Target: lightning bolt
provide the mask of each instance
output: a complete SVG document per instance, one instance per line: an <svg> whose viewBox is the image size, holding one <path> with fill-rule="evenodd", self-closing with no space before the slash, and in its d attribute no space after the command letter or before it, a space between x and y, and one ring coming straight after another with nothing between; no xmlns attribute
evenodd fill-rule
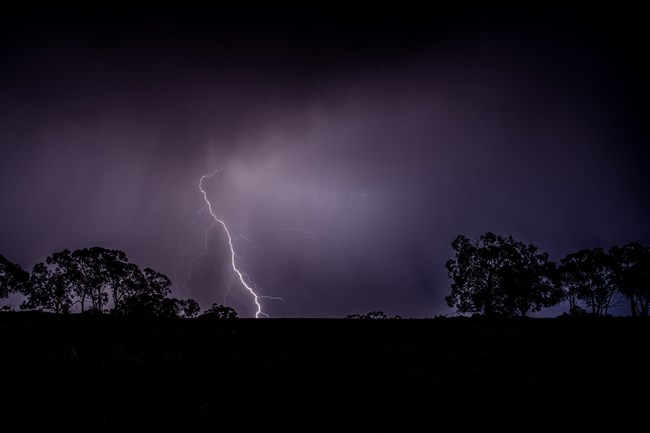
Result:
<svg viewBox="0 0 650 433"><path fill-rule="evenodd" d="M262 311L262 307L259 301L262 298L268 298L273 299L270 297L263 297L257 294L252 286L254 286L254 283L247 283L242 272L238 268L236 262L237 255L233 245L233 238L230 231L224 221L218 218L214 212L211 203L203 186L204 181L222 170L218 169L209 174L206 174L201 177L199 183L199 187L208 210L214 221L222 227L227 237L231 260L230 258L232 270L237 276L242 285L253 297L256 308L255 314L255 318L259 318L260 316L270 317Z"/></svg>

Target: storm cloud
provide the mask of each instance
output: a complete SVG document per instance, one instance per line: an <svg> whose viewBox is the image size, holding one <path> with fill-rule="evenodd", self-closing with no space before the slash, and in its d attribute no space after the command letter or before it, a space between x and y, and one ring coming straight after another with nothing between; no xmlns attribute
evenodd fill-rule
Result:
<svg viewBox="0 0 650 433"><path fill-rule="evenodd" d="M4 65L0 74L0 197L0 252L27 269L54 251L97 245L124 250L132 261L167 274L174 282L174 295L198 299L204 307L225 302L247 317L252 301L233 278L224 232L210 220L197 184L202 175L221 170L203 184L216 214L233 230L240 268L255 282L261 295L282 298L261 300L270 317L336 317L373 310L415 318L450 312L443 300L450 287L443 263L452 256L451 241L459 234L476 237L487 231L509 234L549 252L555 261L574 250L637 241L650 244L647 156L647 68L638 58L634 16L609 16L596 10L586 16L577 9L538 15L526 10L445 11L392 15L385 11L340 15L319 11L170 11L99 14L89 12L38 14L16 11L2 33Z"/></svg>

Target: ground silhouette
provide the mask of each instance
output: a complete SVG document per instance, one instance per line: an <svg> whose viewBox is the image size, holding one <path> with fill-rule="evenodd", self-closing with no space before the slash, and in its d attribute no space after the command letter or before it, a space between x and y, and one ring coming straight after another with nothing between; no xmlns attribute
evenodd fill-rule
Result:
<svg viewBox="0 0 650 433"><path fill-rule="evenodd" d="M650 380L645 373L650 357L644 342L649 340L650 321L630 318L589 318L491 320L479 318L379 320L255 319L219 320L142 318L106 315L57 315L44 313L14 312L0 314L0 366L3 372L3 420L24 428L63 427L174 429L208 428L226 431L261 429L288 431L408 431L443 428L452 425L462 429L477 427L605 426L609 423L621 429L634 423L647 407L646 393Z"/></svg>

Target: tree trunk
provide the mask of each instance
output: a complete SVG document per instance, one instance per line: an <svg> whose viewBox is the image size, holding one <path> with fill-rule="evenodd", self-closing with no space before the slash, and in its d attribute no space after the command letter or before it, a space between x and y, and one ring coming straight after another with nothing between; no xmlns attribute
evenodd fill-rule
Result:
<svg viewBox="0 0 650 433"><path fill-rule="evenodd" d="M631 309L631 313L632 317L636 317L639 315L634 297L630 297Z"/></svg>
<svg viewBox="0 0 650 433"><path fill-rule="evenodd" d="M591 299L592 313L593 315L597 315L598 313L597 309L597 305L596 301L592 295Z"/></svg>

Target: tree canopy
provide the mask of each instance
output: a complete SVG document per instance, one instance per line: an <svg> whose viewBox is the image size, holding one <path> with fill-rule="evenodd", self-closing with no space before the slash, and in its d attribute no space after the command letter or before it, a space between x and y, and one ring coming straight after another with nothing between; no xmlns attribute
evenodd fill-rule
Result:
<svg viewBox="0 0 650 433"><path fill-rule="evenodd" d="M9 296L10 293L22 291L29 282L29 273L25 271L18 265L8 260L4 255L0 254L0 298L5 298Z"/></svg>
<svg viewBox="0 0 650 433"><path fill-rule="evenodd" d="M614 281L620 293L626 297L630 303L631 315L647 317L650 315L650 248L644 246L636 242L632 242L621 247L615 246L610 249L610 253L613 259L616 273Z"/></svg>
<svg viewBox="0 0 650 433"><path fill-rule="evenodd" d="M211 307L203 313L200 317L206 319L234 319L238 318L238 314L233 308L222 305L215 303L213 303Z"/></svg>
<svg viewBox="0 0 650 433"><path fill-rule="evenodd" d="M504 317L524 316L567 301L570 314L607 315L614 306L627 298L632 316L650 317L650 248L635 242L613 247L608 251L602 248L585 249L566 255L557 267L546 252L540 252L536 246L520 242L511 237L488 232L474 240L460 234L452 243L454 257L445 263L452 284L445 302L459 312ZM172 283L167 276L150 268L141 269L120 250L93 247L71 251L67 249L54 253L33 267L31 275L0 253L0 300L15 292L25 295L20 309L37 310L64 314L76 311L147 317L232 319L239 317L233 308L215 303L199 317L200 307L196 300L170 298ZM366 314L350 314L345 319L389 319L382 311L372 311ZM8 305L3 310L12 310Z"/></svg>
<svg viewBox="0 0 650 433"><path fill-rule="evenodd" d="M447 304L462 313L482 313L488 316L526 316L529 312L556 305L563 295L557 286L555 264L549 260L548 254L539 252L537 247L516 241L511 236L505 237L489 232L474 241L460 234L453 242L452 247L455 251L455 257L446 263L449 276L452 280L451 292L446 298Z"/></svg>
<svg viewBox="0 0 650 433"><path fill-rule="evenodd" d="M650 248L635 242L613 247L608 251L601 248L585 249L568 254L562 259L558 268L549 258L548 253L540 252L534 245L521 243L509 236L505 237L489 232L474 241L461 234L451 243L456 255L446 263L448 274L452 281L450 294L446 298L447 304L461 313L471 313L506 317L521 316L567 301L570 315L588 314L598 316L608 315L612 307L617 306L623 296L628 299L632 316L650 316Z"/></svg>
<svg viewBox="0 0 650 433"><path fill-rule="evenodd" d="M578 304L580 300L590 313L596 315L606 315L611 307L615 305L615 296L617 292L615 263L612 256L601 248L579 250L575 253L569 254L561 260L560 275L565 298L569 300L571 313L577 313L583 310Z"/></svg>
<svg viewBox="0 0 650 433"><path fill-rule="evenodd" d="M54 253L33 267L31 275L15 264L0 255L0 297L6 298L10 293L18 292L25 295L20 307L24 310L35 310L65 314L75 311L151 317L168 317L191 318L196 317L201 309L196 300L170 298L172 283L168 277L150 268L141 269L135 264L130 262L124 252L100 247L93 247L71 251L67 249Z"/></svg>

